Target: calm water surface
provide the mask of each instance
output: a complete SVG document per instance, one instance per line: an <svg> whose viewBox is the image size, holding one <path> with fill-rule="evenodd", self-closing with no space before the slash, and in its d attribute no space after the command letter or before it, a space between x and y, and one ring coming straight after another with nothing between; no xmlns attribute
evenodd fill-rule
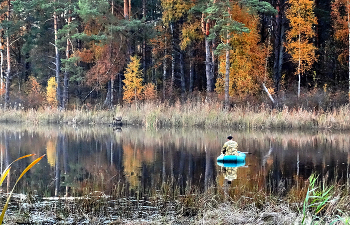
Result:
<svg viewBox="0 0 350 225"><path fill-rule="evenodd" d="M336 180L342 183L349 183L350 147L350 138L349 133L335 133L325 131L313 132L283 132L261 131L248 132L229 130L170 129L148 130L138 128L126 127L116 130L110 127L28 127L12 125L0 125L1 171L12 161L21 156L32 153L36 156L16 162L12 167L11 175L2 188L10 188L24 168L37 157L46 154L45 158L37 165L28 172L18 185L16 192L21 193L33 193L42 196L78 196L95 192L109 194L118 191L130 196L141 192L146 195L161 189L162 185L169 184L175 185L180 193L184 193L187 188L195 188L202 192L211 187L220 187L224 185L225 169L217 165L216 159L227 136L231 134L238 143L240 151L253 153L247 156L245 167L237 167L237 178L229 185L238 187L243 186L253 189L257 187L266 191L276 193L285 193L292 188L305 182L312 172L316 172L324 180L329 181Z"/></svg>

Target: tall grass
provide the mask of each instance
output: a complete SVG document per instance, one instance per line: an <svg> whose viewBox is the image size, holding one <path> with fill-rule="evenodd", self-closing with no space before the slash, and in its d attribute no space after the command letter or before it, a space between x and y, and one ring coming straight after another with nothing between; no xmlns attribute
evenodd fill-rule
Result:
<svg viewBox="0 0 350 225"><path fill-rule="evenodd" d="M139 125L151 128L168 127L200 127L204 128L221 127L228 127L238 129L323 129L350 130L350 105L345 105L327 110L318 109L292 108L285 106L279 109L272 108L263 104L259 105L234 106L229 110L225 110L220 103L213 103L191 102L183 103L177 102L173 104L157 102L158 103L146 103L134 105L117 106L112 110L105 110L89 109L82 107L79 109L63 111L48 108L39 110L1 110L0 122L14 122L34 124L69 124L73 125L82 124L111 124L115 116L121 116L124 124Z"/></svg>
<svg viewBox="0 0 350 225"><path fill-rule="evenodd" d="M327 111L319 110L308 110L301 108L292 108L284 107L280 109L274 109L265 105L255 106L235 106L228 111L223 109L220 103L194 104L191 103L183 104L178 103L171 106L164 104L154 104L149 103L141 105L137 108L133 106L120 108L114 112L123 116L132 124L139 124L148 127L201 127L205 128L220 127L227 127L239 129L324 129L336 129L343 130L350 129L350 109L349 105L344 106Z"/></svg>
<svg viewBox="0 0 350 225"><path fill-rule="evenodd" d="M247 187L238 187L234 185L222 187L215 184L207 188L204 192L188 183L184 190L180 191L181 188L175 179L167 179L159 190L150 190L146 191L141 187L136 188L131 195L128 188L122 183L116 183L114 191L111 195L106 195L102 192L92 192L88 191L81 197L68 199L62 198L50 201L46 200L45 204L41 205L37 202L33 202L37 211L33 212L27 211L30 217L21 221L26 222L36 222L35 216L38 211L47 215L48 221L57 221L69 223L80 223L101 224L105 223L136 224L349 224L349 197L344 188L336 183L331 185L321 184L315 175L311 175L309 184L305 183L306 193L303 188L293 193L297 197L285 196L275 196L271 193L259 189L253 190ZM18 215L15 221L20 221L23 216ZM54 208L55 214L51 215ZM304 197L299 198L300 194Z"/></svg>

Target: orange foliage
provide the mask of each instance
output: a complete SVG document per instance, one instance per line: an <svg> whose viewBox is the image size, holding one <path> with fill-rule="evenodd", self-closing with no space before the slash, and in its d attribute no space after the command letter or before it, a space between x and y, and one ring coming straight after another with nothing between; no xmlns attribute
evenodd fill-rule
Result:
<svg viewBox="0 0 350 225"><path fill-rule="evenodd" d="M230 68L229 95L234 96L245 97L249 95L257 95L261 90L261 83L265 81L267 84L272 83L271 79L265 77L265 62L267 55L267 49L263 44L259 44L260 40L259 29L259 17L250 13L245 9L236 4L232 6L231 14L233 20L243 23L246 27L250 29L250 33L234 33L230 34L230 44L234 50L230 50ZM216 90L219 94L224 92L224 78L226 62L225 56L223 53L219 58L220 62L219 67L219 72L221 76L217 81L216 86Z"/></svg>
<svg viewBox="0 0 350 225"><path fill-rule="evenodd" d="M157 98L157 94L155 85L153 83L149 83L145 85L144 90L144 99L147 100L155 100Z"/></svg>
<svg viewBox="0 0 350 225"><path fill-rule="evenodd" d="M38 108L42 103L44 99L41 85L37 82L36 78L32 76L30 76L28 81L27 83L28 89L29 87L27 99L28 99L28 105L33 108Z"/></svg>
<svg viewBox="0 0 350 225"><path fill-rule="evenodd" d="M160 25L155 28L159 35L152 39L150 41L153 47L152 50L152 55L159 61L156 61L154 67L157 68L161 66L163 62L164 58L169 59L170 59L171 55L169 53L171 52L170 45L168 42L171 40L169 33L167 33L165 28L161 25ZM166 50L168 54L166 55L164 55L164 53Z"/></svg>
<svg viewBox="0 0 350 225"><path fill-rule="evenodd" d="M290 53L292 57L292 61L296 64L301 65L298 69L297 74L302 73L311 68L312 64L316 61L316 57L315 52L316 48L313 44L312 41L315 36L315 31L313 27L317 22L316 18L313 11L314 9L314 2L309 0L289 0L290 7L286 10L286 16L290 23L291 28L286 35L287 41L286 50Z"/></svg>
<svg viewBox="0 0 350 225"><path fill-rule="evenodd" d="M88 63L92 63L94 59L94 52L93 54L92 50L84 48L85 49L79 50L78 49L75 53L78 58L79 56L80 61Z"/></svg>
<svg viewBox="0 0 350 225"><path fill-rule="evenodd" d="M5 86L4 84L2 88L0 88L0 95L1 97L4 93L5 95L6 88L5 90Z"/></svg>
<svg viewBox="0 0 350 225"><path fill-rule="evenodd" d="M346 48L342 48L343 51L339 54L338 59L340 62L344 62L348 60L349 48L348 44L349 45L348 41L349 35L348 23L349 23L347 14L349 10L350 4L345 0L334 0L331 6L332 8L331 14L333 21L334 35L335 39L347 46Z"/></svg>
<svg viewBox="0 0 350 225"><path fill-rule="evenodd" d="M115 44L111 44L102 46L98 45L93 45L92 47L93 57L98 60L95 65L87 72L86 77L86 81L87 85L93 86L98 85L97 87L101 87L106 84L109 80L114 78L117 74L123 67L125 63L125 57L121 51L121 43Z"/></svg>

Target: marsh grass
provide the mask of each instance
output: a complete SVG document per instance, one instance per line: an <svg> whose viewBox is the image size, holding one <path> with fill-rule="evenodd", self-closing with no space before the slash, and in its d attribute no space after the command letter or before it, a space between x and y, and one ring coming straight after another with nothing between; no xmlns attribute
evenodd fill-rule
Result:
<svg viewBox="0 0 350 225"><path fill-rule="evenodd" d="M214 184L204 191L187 184L185 188L179 186L177 182L171 179L165 182L159 190L152 190L146 191L141 188L134 190L134 195L130 195L128 188L122 184L116 185L112 193L108 195L102 192L91 192L79 197L51 199L49 198L33 200L20 210L20 214L13 213L4 218L7 222L11 221L72 224L80 223L99 224L103 223L114 224L349 224L349 194L344 186L336 183L330 184L323 184L314 176L309 179L311 183L306 183L301 187L290 192L284 196L278 196L261 189L252 190L247 187L240 187L238 192L235 186L222 187Z"/></svg>
<svg viewBox="0 0 350 225"><path fill-rule="evenodd" d="M114 117L119 116L123 118L123 124L138 125L150 128L173 127L201 127L199 128L227 127L244 130L249 129L253 130L268 129L321 129L350 130L350 105L345 105L327 110L311 108L306 108L298 107L290 108L286 106L276 109L264 104L252 106L248 104L244 106L234 106L229 110L225 110L220 103L211 103L191 102L183 103L177 102L173 104L156 102L133 105L117 106L111 110L107 110L87 109L85 106L78 109L63 111L48 108L37 110L1 110L0 122L4 122L38 124L63 124L78 125L111 124Z"/></svg>

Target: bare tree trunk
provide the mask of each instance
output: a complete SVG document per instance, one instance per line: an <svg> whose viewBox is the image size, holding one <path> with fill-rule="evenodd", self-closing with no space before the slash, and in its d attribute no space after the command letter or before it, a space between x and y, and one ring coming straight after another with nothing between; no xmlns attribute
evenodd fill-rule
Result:
<svg viewBox="0 0 350 225"><path fill-rule="evenodd" d="M211 89L213 93L215 86L215 75L216 69L215 56L214 51L216 47L215 42L215 38L213 41L212 39L211 47L212 45L211 52L211 62L212 60L211 67Z"/></svg>
<svg viewBox="0 0 350 225"><path fill-rule="evenodd" d="M285 0L279 0L276 7L278 11L278 14L276 15L275 22L275 29L276 37L274 43L274 58L275 56L274 63L274 73L275 91L277 95L280 89L280 83L282 75L283 54L284 42L283 38L285 30L284 19L284 11L282 7L285 5Z"/></svg>
<svg viewBox="0 0 350 225"><path fill-rule="evenodd" d="M172 95L173 93L173 88L175 80L175 62L176 52L175 48L174 31L173 23L171 23L170 26L172 38L171 45L172 43L172 47L171 62L172 62L171 67L171 78L170 91Z"/></svg>
<svg viewBox="0 0 350 225"><path fill-rule="evenodd" d="M108 81L108 84L106 97L104 102L104 106L108 106L108 107L110 106L111 94L111 81L112 80Z"/></svg>
<svg viewBox="0 0 350 225"><path fill-rule="evenodd" d="M4 55L3 50L3 34L1 31L0 44L0 55L1 59L0 64L0 90L3 90L3 85L4 87L3 82L4 77L3 70Z"/></svg>
<svg viewBox="0 0 350 225"><path fill-rule="evenodd" d="M118 89L119 87L118 92L118 100L120 104L122 101L123 88L122 85L123 85L122 82L122 77L120 73L118 75L119 86Z"/></svg>
<svg viewBox="0 0 350 225"><path fill-rule="evenodd" d="M111 83L111 90L110 103L110 107L114 106L113 105L114 97L114 78L112 77L110 81Z"/></svg>
<svg viewBox="0 0 350 225"><path fill-rule="evenodd" d="M193 58L193 51L191 48L190 57L190 62L189 77L189 92L191 93L193 92L194 80L194 67L193 63L194 65Z"/></svg>
<svg viewBox="0 0 350 225"><path fill-rule="evenodd" d="M167 72L167 66L166 59L167 55L167 51L166 44L167 40L166 36L164 41L165 45L164 51L163 66L163 99L165 99L166 92L166 88Z"/></svg>
<svg viewBox="0 0 350 225"><path fill-rule="evenodd" d="M225 80L225 85L224 89L225 93L225 101L224 106L225 104L225 109L229 109L229 84L230 68L230 51L228 48L226 51L226 63ZM228 37L229 39L229 34ZM228 43L228 38L227 41Z"/></svg>
<svg viewBox="0 0 350 225"><path fill-rule="evenodd" d="M63 83L64 83L63 90L62 108L65 109L66 109L68 102L68 80L69 74L67 66L66 66ZM70 57L70 47L69 34L68 32L68 36L66 44L66 59L68 60ZM68 26L71 23L72 19L72 18L70 15L68 18ZM70 11L69 9L68 14L71 14L71 10Z"/></svg>
<svg viewBox="0 0 350 225"><path fill-rule="evenodd" d="M211 63L212 65L211 59L210 44L207 36L205 36L205 41L206 59L205 63L206 65L206 69L207 87L207 97L212 91L212 85L211 80L212 82L211 76L212 78L211 71Z"/></svg>
<svg viewBox="0 0 350 225"><path fill-rule="evenodd" d="M60 187L61 176L60 161L60 155L62 143L62 139L60 134L57 139L56 150L55 167L55 196L57 197L59 195Z"/></svg>
<svg viewBox="0 0 350 225"><path fill-rule="evenodd" d="M55 44L55 58L56 70L55 68L56 76L57 89L56 92L56 97L58 105L58 109L59 108L63 105L61 103L61 99L60 80L60 59L58 45L58 21L57 14L55 11L53 16L54 20L54 26ZM55 1L56 3L56 0Z"/></svg>
<svg viewBox="0 0 350 225"><path fill-rule="evenodd" d="M129 1L128 0L124 0L124 17L127 21L129 18L129 11L128 7Z"/></svg>
<svg viewBox="0 0 350 225"><path fill-rule="evenodd" d="M262 84L264 91L265 91L272 102L274 104L275 102L272 96L266 87L265 84L267 76L268 62L268 58L270 54L269 49L269 48L271 41L271 29L269 25L268 32L268 37L267 48L267 52L265 62L264 74L265 74L263 83Z"/></svg>
<svg viewBox="0 0 350 225"><path fill-rule="evenodd" d="M7 109L9 104L9 89L10 85L11 67L10 49L9 29L8 31L7 29L7 35L6 39L7 43L7 69L6 76L5 93L5 99L4 108ZM8 0L8 8L7 21L10 21L11 0Z"/></svg>
<svg viewBox="0 0 350 225"><path fill-rule="evenodd" d="M299 53L298 68L298 79L299 77L298 82L298 98L300 98L300 89L301 77L300 72L301 74L301 35L299 32L299 41L298 39L299 45Z"/></svg>
<svg viewBox="0 0 350 225"><path fill-rule="evenodd" d="M184 62L183 57L184 53L182 50L180 53L180 70L181 86L181 97L183 102L185 100L186 86L185 80L184 67Z"/></svg>

